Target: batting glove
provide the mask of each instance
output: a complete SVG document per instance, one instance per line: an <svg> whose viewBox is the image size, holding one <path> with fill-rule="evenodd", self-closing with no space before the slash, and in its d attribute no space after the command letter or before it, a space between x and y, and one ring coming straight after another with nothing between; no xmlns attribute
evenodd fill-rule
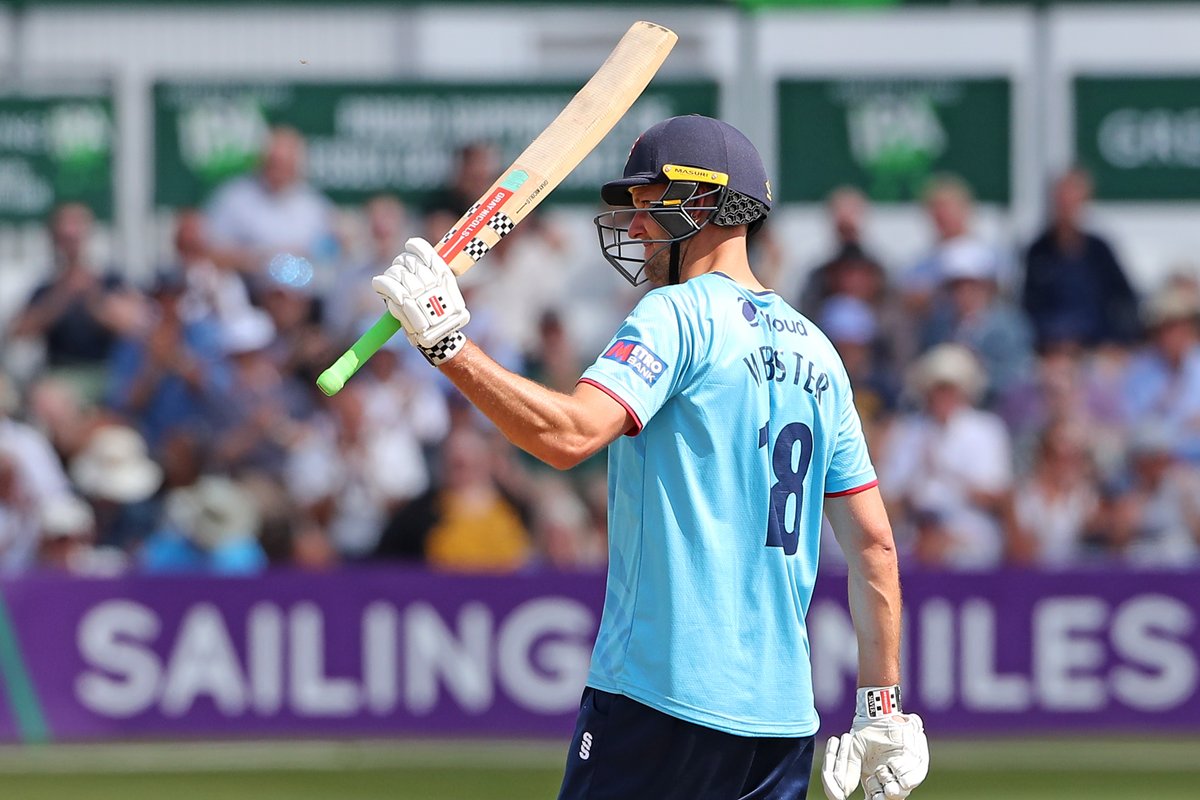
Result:
<svg viewBox="0 0 1200 800"><path fill-rule="evenodd" d="M471 319L453 273L429 242L420 238L410 238L405 245L405 249L384 273L373 278L372 289L383 297L390 313L401 323L409 341L420 350L433 366L443 364L459 352L467 341L461 330Z"/></svg>
<svg viewBox="0 0 1200 800"><path fill-rule="evenodd" d="M848 800L861 779L867 800L902 800L927 777L929 762L928 744L919 715L900 713L900 691L898 686L859 688L857 695L856 712L851 732L828 740L822 772L822 778L828 800Z"/></svg>

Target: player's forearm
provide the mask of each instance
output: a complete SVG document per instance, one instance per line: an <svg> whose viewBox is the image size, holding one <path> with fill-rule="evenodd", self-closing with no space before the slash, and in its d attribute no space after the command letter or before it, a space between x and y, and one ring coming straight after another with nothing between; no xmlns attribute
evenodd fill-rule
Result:
<svg viewBox="0 0 1200 800"><path fill-rule="evenodd" d="M858 680L860 686L887 686L900 683L899 651L900 642L901 599L896 558L894 548L877 545L861 550L857 565L850 565L848 590L851 611L858 643Z"/></svg>
<svg viewBox="0 0 1200 800"><path fill-rule="evenodd" d="M890 523L878 487L826 502L826 510L847 562L849 603L858 641L859 659L859 684L865 686L887 686L900 682L899 664L901 601L897 559Z"/></svg>
<svg viewBox="0 0 1200 800"><path fill-rule="evenodd" d="M590 427L585 414L578 409L572 397L549 389L503 368L469 340L462 352L440 367L443 374L514 444L550 465L560 469L570 468L594 453L605 444Z"/></svg>

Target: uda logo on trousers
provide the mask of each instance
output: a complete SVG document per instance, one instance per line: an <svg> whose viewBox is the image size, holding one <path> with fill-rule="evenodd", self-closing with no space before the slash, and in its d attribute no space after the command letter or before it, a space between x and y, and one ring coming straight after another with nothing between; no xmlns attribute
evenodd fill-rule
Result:
<svg viewBox="0 0 1200 800"><path fill-rule="evenodd" d="M585 731L582 735L581 740L581 746L579 750L579 756L581 760L588 760L590 756L590 751L593 740L593 738L590 732Z"/></svg>

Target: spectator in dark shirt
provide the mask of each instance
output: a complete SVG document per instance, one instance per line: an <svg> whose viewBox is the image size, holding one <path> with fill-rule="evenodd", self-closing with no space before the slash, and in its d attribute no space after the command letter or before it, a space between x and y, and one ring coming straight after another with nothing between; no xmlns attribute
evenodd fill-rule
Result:
<svg viewBox="0 0 1200 800"><path fill-rule="evenodd" d="M135 325L140 318L141 305L137 295L124 291L120 280L115 274L102 272L91 261L87 251L93 228L92 211L82 204L70 203L57 207L49 220L49 231L56 267L54 274L35 289L25 307L14 320L11 336L40 338L44 342L46 361L50 367L102 367L118 334Z"/></svg>
<svg viewBox="0 0 1200 800"><path fill-rule="evenodd" d="M1029 247L1025 260L1025 278L1022 304L1032 321L1039 347L1063 340L1077 341L1088 346L1106 343L1130 343L1138 334L1137 297L1111 247L1104 239L1083 229L1082 218L1092 192L1091 176L1079 169L1072 169L1062 176L1054 185L1052 218L1048 227Z"/></svg>

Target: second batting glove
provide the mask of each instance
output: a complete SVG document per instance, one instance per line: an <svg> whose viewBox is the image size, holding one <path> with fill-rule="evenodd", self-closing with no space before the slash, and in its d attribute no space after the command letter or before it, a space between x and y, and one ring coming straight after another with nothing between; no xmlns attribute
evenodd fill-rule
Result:
<svg viewBox="0 0 1200 800"><path fill-rule="evenodd" d="M402 325L408 339L435 366L443 364L459 352L467 341L461 330L471 319L453 273L429 242L420 238L411 238L406 242L404 250L384 273L373 278L372 289L383 297L389 311Z"/></svg>
<svg viewBox="0 0 1200 800"><path fill-rule="evenodd" d="M867 800L902 800L926 778L929 765L929 751L922 720L917 714L901 714L899 686L862 688L858 689L856 712L851 732L829 739L822 771L823 786L829 800L847 800L861 779Z"/></svg>

